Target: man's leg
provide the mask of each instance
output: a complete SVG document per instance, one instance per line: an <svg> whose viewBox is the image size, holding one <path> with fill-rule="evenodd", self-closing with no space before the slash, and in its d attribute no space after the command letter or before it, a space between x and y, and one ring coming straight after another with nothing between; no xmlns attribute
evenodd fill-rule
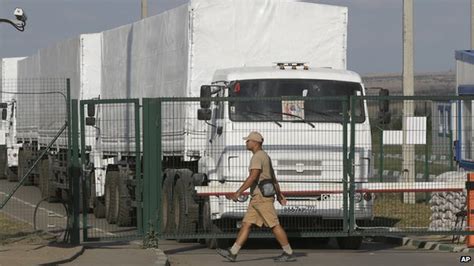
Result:
<svg viewBox="0 0 474 266"><path fill-rule="evenodd" d="M295 261L296 260L293 256L293 251L289 243L287 235L285 231L282 226L279 224L272 228L272 231L282 248L284 252L283 254L278 257L275 258L274 261L279 262Z"/></svg>
<svg viewBox="0 0 474 266"><path fill-rule="evenodd" d="M272 231L276 238L279 243L282 247L290 245L289 244L289 243L287 235L285 231L281 225L279 224L272 228Z"/></svg>
<svg viewBox="0 0 474 266"><path fill-rule="evenodd" d="M252 224L251 223L243 222L242 221L241 227L238 234L237 238L235 242L237 244L240 246L243 246L248 238L248 237L250 233Z"/></svg>
<svg viewBox="0 0 474 266"><path fill-rule="evenodd" d="M229 249L216 249L217 253L230 261L235 261L238 253L248 238L251 228L252 224L247 222L242 222L242 225L240 229L236 240L232 247Z"/></svg>

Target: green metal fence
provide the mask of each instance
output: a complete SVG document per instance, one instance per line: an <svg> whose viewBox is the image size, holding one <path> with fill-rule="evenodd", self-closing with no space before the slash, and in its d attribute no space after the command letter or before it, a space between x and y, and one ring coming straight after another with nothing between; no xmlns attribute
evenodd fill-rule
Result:
<svg viewBox="0 0 474 266"><path fill-rule="evenodd" d="M456 130L457 120L470 121L470 112L457 115L458 105L471 103L471 97L398 97L346 96L348 97L220 98L203 99L185 98L144 99L144 207L145 230L150 224L162 239L197 239L211 246L228 244L228 239L235 238L246 210L249 199L245 196L239 204L226 199L224 196L237 190L247 176L250 155L241 139L253 130L261 131L265 139L263 146L274 162L277 177L289 201L287 206L275 205L281 222L291 237L336 237L340 238L395 234L425 234L464 235L469 234L462 211L465 209L464 173L459 171L453 146L459 135L467 134L467 127ZM270 237L270 230L255 228L250 237ZM469 145L465 143L459 147L460 153L468 153ZM202 117L211 116L205 120L198 120L198 109Z"/></svg>
<svg viewBox="0 0 474 266"><path fill-rule="evenodd" d="M94 213L83 212L82 218L84 239L127 238L154 235L160 239L197 240L211 247L224 246L236 236L250 200L249 193L244 193L238 203L225 198L238 189L248 175L248 166L251 155L242 139L251 131L260 131L265 139L263 148L271 158L281 187L288 200L286 207L274 202L280 221L290 237L336 237L343 247L357 247L363 236L416 234L421 235L470 235L465 218L466 205L465 174L460 168L468 168L473 156L471 145L472 133L471 97L400 97L394 96L292 97L258 98L219 95L212 98L175 98L143 99L143 111L138 100L89 100L80 102L81 160L83 177L82 204ZM254 238L271 237L271 230L255 227L250 236ZM122 202L126 212L117 208Z"/></svg>

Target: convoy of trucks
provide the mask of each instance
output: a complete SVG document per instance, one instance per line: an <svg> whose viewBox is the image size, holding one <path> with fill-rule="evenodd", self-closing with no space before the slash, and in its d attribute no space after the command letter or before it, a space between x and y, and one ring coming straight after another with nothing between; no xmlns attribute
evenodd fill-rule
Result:
<svg viewBox="0 0 474 266"><path fill-rule="evenodd" d="M5 64L1 68L17 68L16 79L66 77L71 79L71 94L73 99L100 99L170 97L222 97L230 100L165 105L162 113L163 219L164 233L191 233L199 228L218 231L223 220L238 220L245 213L248 197L243 197L240 202L230 202L222 194L236 190L246 177L250 154L243 145L242 137L255 130L260 131L265 138L264 147L272 159L283 191L288 194L288 206L275 205L280 217L317 217L324 220L343 220L343 194L320 195L306 194L318 182L341 183L343 174L343 146L342 101L316 102L313 97L365 95L365 89L359 74L346 70L347 34L347 8L289 0L276 1L252 0L192 0L187 4L143 20L99 33L82 35L40 50L34 55ZM94 112L95 122L86 128L86 142L88 163L83 165L83 172L91 182L89 206L97 217L122 226L133 226L137 204L133 204L134 168L134 141L124 150L121 141L130 141L133 129L128 123L119 129L104 124L110 117L130 117L130 108L115 108L114 113L102 111L98 104ZM9 156L8 167L20 177L28 165L50 142L61 127L61 121L45 101L50 98L21 94L9 99L2 93L2 102L10 107L2 125L7 140L6 144L12 151L19 147L19 170L14 170L17 159ZM66 138L61 136L50 153L30 179L41 187L44 196L62 197L61 190L67 189L65 164ZM355 181L366 182L372 173L371 158L371 134L357 134L355 141ZM373 199L369 193L357 195L355 214L357 221L373 219ZM356 105L355 131L371 132L366 102ZM307 97L312 100L251 103L232 99L283 96ZM9 85L21 92L48 92L48 86ZM362 238L338 238L341 247L359 248ZM218 240L207 240L208 246L217 246ZM235 228L240 225L236 222L231 225ZM67 104L58 100L57 104Z"/></svg>

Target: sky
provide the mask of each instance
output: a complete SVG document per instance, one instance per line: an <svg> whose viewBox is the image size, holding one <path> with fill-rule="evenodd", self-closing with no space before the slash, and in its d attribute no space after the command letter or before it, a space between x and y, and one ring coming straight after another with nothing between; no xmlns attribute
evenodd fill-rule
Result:
<svg viewBox="0 0 474 266"><path fill-rule="evenodd" d="M26 11L28 18L26 31L22 33L5 23L0 24L0 57L30 56L41 48L82 33L99 32L133 22L140 19L140 0L0 0L0 18L12 19L14 7L21 7ZM348 47L348 69L364 74L387 73L400 73L402 69L402 20L403 0L308 0L307 1L346 6L349 8ZM470 0L414 0L415 31L415 69L416 73L451 71L455 70L454 50L470 49ZM154 15L187 2L187 0L148 0L149 15Z"/></svg>

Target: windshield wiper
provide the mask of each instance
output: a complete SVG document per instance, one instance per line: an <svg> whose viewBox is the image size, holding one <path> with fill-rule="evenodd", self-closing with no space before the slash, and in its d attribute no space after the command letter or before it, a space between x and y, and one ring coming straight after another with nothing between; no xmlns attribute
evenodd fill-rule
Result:
<svg viewBox="0 0 474 266"><path fill-rule="evenodd" d="M265 117L270 118L270 120L276 124L280 127L282 127L281 123L280 123L277 121L273 119L268 115L263 113L252 111L245 111L245 113L254 114L265 116Z"/></svg>
<svg viewBox="0 0 474 266"><path fill-rule="evenodd" d="M286 115L292 117L298 118L301 120L293 121L291 122L303 122L309 125L313 128L315 128L314 124L310 122L305 120L305 119L300 116L288 113L282 112L271 112L274 113L284 115Z"/></svg>
<svg viewBox="0 0 474 266"><path fill-rule="evenodd" d="M317 111L313 110L309 110L305 109L305 112L310 113L311 113L323 116L323 117L327 117L328 119L333 118L337 118L335 119L342 118L342 114L340 114L338 115L325 112Z"/></svg>

